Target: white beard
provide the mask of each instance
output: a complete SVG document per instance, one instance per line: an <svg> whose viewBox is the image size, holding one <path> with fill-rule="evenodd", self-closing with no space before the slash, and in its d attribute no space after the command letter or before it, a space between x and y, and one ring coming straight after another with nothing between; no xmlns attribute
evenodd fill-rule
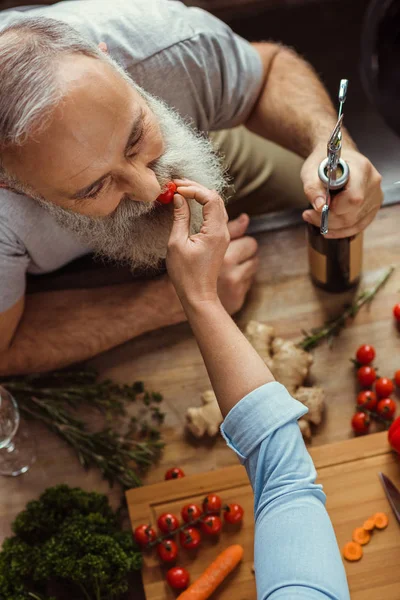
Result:
<svg viewBox="0 0 400 600"><path fill-rule="evenodd" d="M138 202L125 197L111 215L104 217L93 217L82 215L55 205L43 199L37 199L45 209L51 213L60 226L70 231L95 252L98 256L129 265L131 269L156 268L166 256L168 242L172 224L173 212L172 205L162 205L157 202L152 203ZM214 152L208 139L195 131L186 124L176 111L168 107L165 103L144 91L129 79L129 83L142 95L159 122L165 145L165 153L151 166L163 190L168 181L175 178L188 178L222 194L227 184L220 159ZM200 230L202 222L202 208L196 201L189 201L191 212L191 233L196 233ZM127 74L121 73L127 79Z"/></svg>

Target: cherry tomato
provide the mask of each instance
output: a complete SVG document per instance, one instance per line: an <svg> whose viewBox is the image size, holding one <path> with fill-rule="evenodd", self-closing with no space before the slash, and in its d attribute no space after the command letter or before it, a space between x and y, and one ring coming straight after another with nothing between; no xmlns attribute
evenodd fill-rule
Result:
<svg viewBox="0 0 400 600"><path fill-rule="evenodd" d="M202 511L200 507L198 505L194 504L188 504L183 507L181 511L182 518L184 522L189 523L190 523L196 520L202 515Z"/></svg>
<svg viewBox="0 0 400 600"><path fill-rule="evenodd" d="M203 502L203 509L205 513L210 514L219 514L222 506L222 501L220 497L218 495L214 494L210 494L205 497L205 498Z"/></svg>
<svg viewBox="0 0 400 600"><path fill-rule="evenodd" d="M385 377L381 377L376 381L375 388L376 393L378 397L383 398L388 398L392 393L394 389L394 385L392 381L389 379Z"/></svg>
<svg viewBox="0 0 400 600"><path fill-rule="evenodd" d="M391 399L388 398L380 400L377 406L377 413L383 418L387 420L388 420L392 419L396 411L396 406L395 402Z"/></svg>
<svg viewBox="0 0 400 600"><path fill-rule="evenodd" d="M377 403L377 399L376 395L373 391L369 390L365 390L360 392L357 397L357 405L368 410L373 411L376 409Z"/></svg>
<svg viewBox="0 0 400 600"><path fill-rule="evenodd" d="M196 548L200 545L201 541L201 536L199 531L194 527L186 527L179 535L180 543L183 548L191 550Z"/></svg>
<svg viewBox="0 0 400 600"><path fill-rule="evenodd" d="M166 539L168 540L164 540L157 545L157 552L160 558L163 562L168 563L172 562L177 559L178 551L178 547L175 541Z"/></svg>
<svg viewBox="0 0 400 600"><path fill-rule="evenodd" d="M400 303L398 304L396 304L393 308L393 314L395 318L399 323L400 321Z"/></svg>
<svg viewBox="0 0 400 600"><path fill-rule="evenodd" d="M400 370L396 371L395 376L394 374L394 379L397 386L400 387Z"/></svg>
<svg viewBox="0 0 400 600"><path fill-rule="evenodd" d="M234 503L227 505L224 509L224 518L227 523L238 523L242 521L244 512L243 508L238 504Z"/></svg>
<svg viewBox="0 0 400 600"><path fill-rule="evenodd" d="M369 345L362 345L357 351L356 356L357 362L361 365L369 365L374 359L376 354L375 351L374 347Z"/></svg>
<svg viewBox="0 0 400 600"><path fill-rule="evenodd" d="M183 590L187 588L190 582L190 576L187 570L181 567L172 567L167 573L167 582L173 589L178 590Z"/></svg>
<svg viewBox="0 0 400 600"><path fill-rule="evenodd" d="M370 423L370 418L366 413L362 412L356 412L353 417L351 423L353 429L356 434L364 434L369 431Z"/></svg>
<svg viewBox="0 0 400 600"><path fill-rule="evenodd" d="M167 204L171 203L174 197L175 191L176 193L177 188L176 184L172 182L169 182L166 187L166 189L163 193L162 192L156 200L162 204Z"/></svg>
<svg viewBox="0 0 400 600"><path fill-rule="evenodd" d="M161 532L166 533L173 533L179 526L179 522L176 516L171 513L165 513L160 515L157 521L157 525Z"/></svg>
<svg viewBox="0 0 400 600"><path fill-rule="evenodd" d="M369 366L363 366L357 370L357 377L359 382L362 387L370 387L375 382L376 378L376 370Z"/></svg>
<svg viewBox="0 0 400 600"><path fill-rule="evenodd" d="M156 538L156 532L150 525L142 524L135 529L134 534L134 539L139 545L143 547L147 546L151 542L153 542Z"/></svg>
<svg viewBox="0 0 400 600"><path fill-rule="evenodd" d="M388 437L389 443L393 449L399 453L400 455L400 417L398 417L398 418L394 420L389 429L388 433Z"/></svg>
<svg viewBox="0 0 400 600"><path fill-rule="evenodd" d="M203 532L209 535L217 535L221 532L222 526L222 522L219 516L210 514L204 517L201 522L201 528Z"/></svg>
<svg viewBox="0 0 400 600"><path fill-rule="evenodd" d="M181 468L176 467L169 469L165 474L165 480L168 480L182 478L186 475L184 473Z"/></svg>

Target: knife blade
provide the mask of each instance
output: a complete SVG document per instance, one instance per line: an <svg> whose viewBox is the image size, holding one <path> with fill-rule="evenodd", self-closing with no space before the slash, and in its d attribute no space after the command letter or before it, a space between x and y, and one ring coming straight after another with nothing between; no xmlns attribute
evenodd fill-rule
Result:
<svg viewBox="0 0 400 600"><path fill-rule="evenodd" d="M386 475L381 472L379 475L381 482L388 500L395 515L400 524L400 491Z"/></svg>

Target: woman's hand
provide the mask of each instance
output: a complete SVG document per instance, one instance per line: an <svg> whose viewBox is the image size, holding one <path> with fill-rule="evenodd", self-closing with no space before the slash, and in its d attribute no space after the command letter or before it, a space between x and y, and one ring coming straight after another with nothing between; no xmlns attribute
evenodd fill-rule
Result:
<svg viewBox="0 0 400 600"><path fill-rule="evenodd" d="M220 271L230 240L228 225L228 218L224 203L218 194L197 183L187 180L176 180L178 188L174 200L174 219L169 241L166 262L169 275L183 304L193 304L218 300L217 282ZM187 199L193 199L203 206L203 224L199 233L194 235L190 235L190 210Z"/></svg>

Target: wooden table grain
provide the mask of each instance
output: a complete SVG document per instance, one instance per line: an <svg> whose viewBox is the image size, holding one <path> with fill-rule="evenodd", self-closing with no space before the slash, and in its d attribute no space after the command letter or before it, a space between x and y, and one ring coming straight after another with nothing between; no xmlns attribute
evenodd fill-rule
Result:
<svg viewBox="0 0 400 600"><path fill-rule="evenodd" d="M363 548L364 556L359 562L345 564L352 600L400 600L400 528L391 510L378 477L378 472L383 471L400 487L400 458L389 450L386 433L378 433L366 437L339 442L314 448L310 452L318 471L318 481L323 484L327 497L327 509L331 518L340 549L351 539L352 531L376 512L388 512L389 524L386 530L373 532L371 542ZM220 551L232 543L240 543L244 549L244 557L242 563L214 595L217 600L256 600L255 580L252 571L254 538L253 515L253 495L244 467L232 466L224 469L195 475L178 480L158 483L127 492L127 499L133 528L141 523L155 523L157 516L168 510L178 515L182 505L191 502L200 503L205 494L216 491L225 502L239 502L246 512L242 528L225 530L217 542L203 541L203 547L195 558L181 550L178 563L189 570L193 580L199 576ZM155 552L145 554L145 564L142 572L147 600L172 600L176 597L165 582L165 568L161 566ZM265 551L267 559L275 541L271 540Z"/></svg>
<svg viewBox="0 0 400 600"><path fill-rule="evenodd" d="M164 433L166 448L159 465L152 469L146 479L146 483L161 481L167 467L181 465L188 475L236 464L236 458L221 439L195 441L184 433L186 407L200 404L200 393L209 387L208 377L191 331L186 323L143 336L97 357L89 362L104 376L122 382L144 381L147 387L164 393L164 409L167 415ZM338 311L351 295L329 295L314 288L308 278L305 233L303 226L259 236L261 266L245 307L238 317L238 324L243 325L250 319L264 320L274 325L278 335L297 340L301 329L317 326ZM353 413L356 388L353 370L349 360L360 343L375 344L380 373L391 376L400 366L400 334L392 319L392 307L400 298L400 269L397 269L389 282L376 298L370 309L363 309L354 321L334 343L332 351L325 344L314 351L315 361L311 378L326 389L327 407L324 423L315 431L312 448L327 443L351 438L350 420ZM38 461L30 472L18 478L0 478L0 541L10 533L10 523L27 501L38 496L46 487L63 482L109 493L114 504L118 503L121 493L116 487L111 492L96 471L83 472L72 450L38 424L29 423L32 434L37 439ZM384 208L365 234L364 271L362 286L368 286L375 282L387 267L400 262L400 238L398 234L399 206Z"/></svg>

